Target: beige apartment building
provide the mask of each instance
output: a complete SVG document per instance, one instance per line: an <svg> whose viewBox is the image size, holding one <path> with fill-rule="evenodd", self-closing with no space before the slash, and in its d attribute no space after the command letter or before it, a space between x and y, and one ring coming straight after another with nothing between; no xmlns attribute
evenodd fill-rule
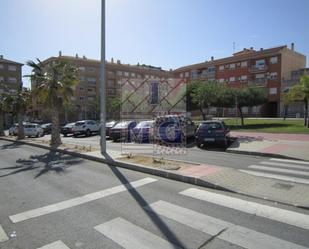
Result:
<svg viewBox="0 0 309 249"><path fill-rule="evenodd" d="M19 89L21 88L22 84L22 68L23 64L13 61L4 58L3 55L0 55L0 93L16 94ZM11 125L13 121L12 119L12 115L10 114L6 114L5 117L5 126L7 126Z"/></svg>
<svg viewBox="0 0 309 249"><path fill-rule="evenodd" d="M76 54L75 56L64 56L60 51L58 56L49 58L43 61L44 64L49 64L56 60L61 60L69 62L77 68L77 73L79 82L76 86L72 100L70 104L71 113L67 116L63 113L59 115L62 122L67 121L73 121L85 119L99 119L98 109L100 74L100 60L88 59L87 57ZM165 79L172 76L172 72L164 70L160 68L142 64L134 65L124 64L119 60L115 61L112 59L106 62L106 84L107 102L116 97L121 98L121 85L125 79L136 79L140 80L153 79ZM34 99L34 110L31 118L34 120L51 121L48 112ZM107 108L107 115L108 119L119 118L119 113L116 113ZM32 89L35 89L35 83L32 81Z"/></svg>
<svg viewBox="0 0 309 249"><path fill-rule="evenodd" d="M185 66L174 70L174 76L188 80L205 80L216 81L223 84L226 84L230 87L258 86L267 88L268 94L268 103L260 107L247 108L243 108L244 115L249 116L279 117L282 113L282 98L281 94L283 81L291 77L292 71L298 70L306 67L306 56L295 51L293 42L290 47L286 46L281 46L265 49L261 48L256 50L252 47L235 53L229 57L217 59L213 57L208 61L192 65ZM235 108L223 109L216 108L211 108L211 114L216 115L233 116L237 114Z"/></svg>

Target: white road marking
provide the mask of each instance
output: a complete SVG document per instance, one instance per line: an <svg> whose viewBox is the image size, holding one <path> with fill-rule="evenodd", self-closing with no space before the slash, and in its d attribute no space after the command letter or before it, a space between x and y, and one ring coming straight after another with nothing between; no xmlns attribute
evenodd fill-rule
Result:
<svg viewBox="0 0 309 249"><path fill-rule="evenodd" d="M280 222L308 230L309 230L309 215L287 210L269 206L232 197L214 193L194 188L190 188L186 190L179 193L180 194L197 199L205 201L236 210L261 217Z"/></svg>
<svg viewBox="0 0 309 249"><path fill-rule="evenodd" d="M309 170L309 166L305 166L297 165L282 163L278 162L264 161L262 162L260 162L260 164L267 165L277 166L281 167L280 166L289 168L300 169Z"/></svg>
<svg viewBox="0 0 309 249"><path fill-rule="evenodd" d="M228 242L245 248L256 249L291 249L289 248L298 249L305 249L305 247L256 231L221 220L192 210L188 209L163 201L159 201L148 206L144 208L146 209L185 225L213 236L218 234L218 238Z"/></svg>
<svg viewBox="0 0 309 249"><path fill-rule="evenodd" d="M4 242L8 240L9 240L9 239L2 226L0 224L0 242Z"/></svg>
<svg viewBox="0 0 309 249"><path fill-rule="evenodd" d="M125 185L121 185L89 194L71 199L53 204L42 207L24 212L14 215L9 217L13 223L17 223L23 221L33 218L48 214L62 210L80 205L86 203L106 197L115 194L126 191L129 189L136 188L157 181L156 179L152 178L143 178L145 179L138 180Z"/></svg>
<svg viewBox="0 0 309 249"><path fill-rule="evenodd" d="M96 230L119 245L126 249L136 249L140 248L147 249L156 249L160 248L169 249L175 249L180 248L173 244L148 231L133 224L119 217L117 218L102 224L95 227Z"/></svg>
<svg viewBox="0 0 309 249"><path fill-rule="evenodd" d="M297 160L283 159L276 158L272 158L269 160L283 162L291 163L302 164L309 165L309 162Z"/></svg>
<svg viewBox="0 0 309 249"><path fill-rule="evenodd" d="M252 175L275 179L287 181L297 183L309 184L309 179L302 178L298 178L281 175L267 173L250 170L239 170L239 171Z"/></svg>
<svg viewBox="0 0 309 249"><path fill-rule="evenodd" d="M263 166L255 165L251 165L247 168L250 168L268 171L284 173L292 174L296 175L309 176L309 172L300 171L296 170L284 169L272 167Z"/></svg>
<svg viewBox="0 0 309 249"><path fill-rule="evenodd" d="M52 243L39 248L37 249L70 249L70 248L66 246L63 242L59 240L60 241L57 241Z"/></svg>

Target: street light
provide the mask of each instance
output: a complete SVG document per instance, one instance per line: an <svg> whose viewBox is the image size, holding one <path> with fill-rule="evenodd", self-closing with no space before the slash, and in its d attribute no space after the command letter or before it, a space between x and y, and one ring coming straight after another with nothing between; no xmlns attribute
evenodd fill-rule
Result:
<svg viewBox="0 0 309 249"><path fill-rule="evenodd" d="M101 126L100 133L101 137L100 138L101 153L104 157L106 154L106 102L105 71L105 0L101 0L101 54L100 75L100 120Z"/></svg>

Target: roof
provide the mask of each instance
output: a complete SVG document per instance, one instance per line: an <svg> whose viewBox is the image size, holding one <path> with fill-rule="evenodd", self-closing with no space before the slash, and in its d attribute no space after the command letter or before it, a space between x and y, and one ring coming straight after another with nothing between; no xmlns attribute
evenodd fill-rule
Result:
<svg viewBox="0 0 309 249"><path fill-rule="evenodd" d="M0 58L0 62L8 63L13 64L14 64L18 65L23 66L24 64L9 60L2 58Z"/></svg>
<svg viewBox="0 0 309 249"><path fill-rule="evenodd" d="M194 69L199 69L197 68L212 66L225 63L234 62L247 59L256 58L268 55L279 53L279 52L287 47L285 44L284 46L280 46L272 48L260 50L257 51L252 49L245 49L241 51L234 53L233 56L223 58L215 60L194 64L182 67L176 69L175 72L180 71Z"/></svg>

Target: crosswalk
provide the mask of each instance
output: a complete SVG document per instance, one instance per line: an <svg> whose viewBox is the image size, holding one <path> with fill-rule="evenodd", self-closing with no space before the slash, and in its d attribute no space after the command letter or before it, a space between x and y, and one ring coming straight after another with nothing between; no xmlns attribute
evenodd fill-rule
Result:
<svg viewBox="0 0 309 249"><path fill-rule="evenodd" d="M258 164L250 165L247 169L239 171L252 175L258 176L286 181L292 182L296 183L309 184L309 162L294 160L287 159L271 158L270 160L266 161L259 162Z"/></svg>

